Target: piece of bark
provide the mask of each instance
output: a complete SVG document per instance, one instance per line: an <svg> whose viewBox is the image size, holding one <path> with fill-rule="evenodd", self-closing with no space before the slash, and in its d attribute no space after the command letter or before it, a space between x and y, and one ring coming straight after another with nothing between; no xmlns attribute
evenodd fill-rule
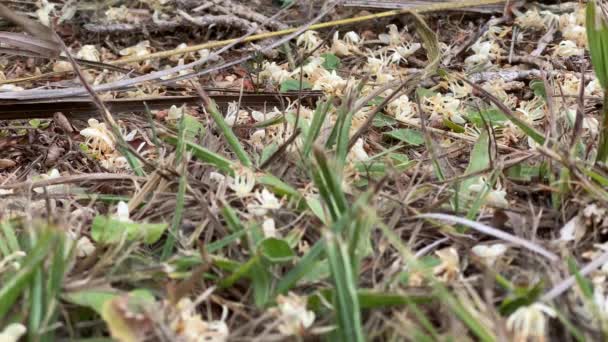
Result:
<svg viewBox="0 0 608 342"><path fill-rule="evenodd" d="M30 119L37 118L51 118L56 112L60 112L70 119L79 118L86 118L97 115L98 110L95 104L87 96L61 99L17 101L0 101L0 120ZM240 102L242 107L251 107L260 108L276 106L280 106L288 100L293 101L299 98L312 103L322 94L317 91L305 91L300 94L298 92L274 93L215 94L209 96L220 105L225 105L231 102ZM185 104L192 105L201 105L201 100L199 96L168 96L164 97L136 98L132 99L116 99L103 101L112 113L139 112L144 112L148 109L166 109L173 105L180 106Z"/></svg>
<svg viewBox="0 0 608 342"><path fill-rule="evenodd" d="M455 3L460 3L460 0L345 0L344 6L353 7L359 7L383 9L406 9L452 2ZM502 13L504 7L504 3L500 4L494 5L482 5L463 8L459 8L458 11L464 11L482 13Z"/></svg>

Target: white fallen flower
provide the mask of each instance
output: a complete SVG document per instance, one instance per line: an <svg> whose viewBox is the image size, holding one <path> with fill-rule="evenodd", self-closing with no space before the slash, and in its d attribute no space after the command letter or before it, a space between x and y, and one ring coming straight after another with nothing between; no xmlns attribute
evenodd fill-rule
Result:
<svg viewBox="0 0 608 342"><path fill-rule="evenodd" d="M149 40L144 40L146 41L142 41L135 45L130 47L125 48L119 51L120 55L125 56L136 56L138 57L147 55L151 53L150 46L151 46Z"/></svg>
<svg viewBox="0 0 608 342"><path fill-rule="evenodd" d="M540 121L545 118L544 101L541 97L535 97L531 100L527 101L521 101L519 105L516 110L526 122L530 124L534 124Z"/></svg>
<svg viewBox="0 0 608 342"><path fill-rule="evenodd" d="M286 70L282 67L278 65L274 62L269 63L264 61L263 65L262 70L259 75L262 80L269 80L275 83L281 83L290 77L290 72Z"/></svg>
<svg viewBox="0 0 608 342"><path fill-rule="evenodd" d="M507 329L513 333L516 341L526 341L530 338L535 339L538 341L545 341L546 339L547 317L556 317L556 312L552 308L540 303L534 303L528 306L524 306L519 308L509 316L506 323Z"/></svg>
<svg viewBox="0 0 608 342"><path fill-rule="evenodd" d="M205 321L200 314L196 313L196 307L190 298L182 298L175 306L176 315L170 323L169 327L176 335L179 341L190 342L224 342L228 340L229 330L225 321L227 317L227 310L223 311L221 320L213 321Z"/></svg>
<svg viewBox="0 0 608 342"><path fill-rule="evenodd" d="M223 174L213 171L212 170L209 175L210 180L219 184L223 183L226 179L226 178Z"/></svg>
<svg viewBox="0 0 608 342"><path fill-rule="evenodd" d="M477 182L469 186L469 190L477 194L485 192L483 199L482 199L484 203L493 207L502 208L509 208L509 203L506 197L507 194L505 190L502 189L499 183L496 184L496 189L492 189L483 177L480 177Z"/></svg>
<svg viewBox="0 0 608 342"><path fill-rule="evenodd" d="M4 85L0 85L0 92L9 92L18 91L22 91L25 89L22 87L20 87L13 84L2 84Z"/></svg>
<svg viewBox="0 0 608 342"><path fill-rule="evenodd" d="M309 59L307 64L301 67L296 69L290 73L290 76L296 78L294 79L299 80L301 72L305 78L306 77L310 82L314 82L320 77L328 71L322 66L325 60L323 57L313 57Z"/></svg>
<svg viewBox="0 0 608 342"><path fill-rule="evenodd" d="M576 241L580 240L583 236L585 232L586 228L582 221L580 216L576 215L565 224L560 230L560 234L559 241L564 242Z"/></svg>
<svg viewBox="0 0 608 342"><path fill-rule="evenodd" d="M263 222L262 227L263 233L266 238L275 237L275 239L278 235L277 233L274 219L270 218L271 217L266 217Z"/></svg>
<svg viewBox="0 0 608 342"><path fill-rule="evenodd" d="M575 56L582 56L584 53L584 49L578 47L574 41L568 40L562 40L555 49L553 53L554 56L565 57L565 58Z"/></svg>
<svg viewBox="0 0 608 342"><path fill-rule="evenodd" d="M260 150L264 148L264 144L266 135L266 133L264 129L260 129L255 131L255 132L251 134L250 139L251 144L257 149Z"/></svg>
<svg viewBox="0 0 608 342"><path fill-rule="evenodd" d="M385 67L390 63L390 59L388 59L385 55L381 55L377 58L372 52L372 56L367 57L367 62L365 67L365 71L366 71L373 75L376 75L382 72Z"/></svg>
<svg viewBox="0 0 608 342"><path fill-rule="evenodd" d="M177 107L176 105L172 105L168 111L165 120L170 121L178 121L184 114L185 110L185 106L183 106Z"/></svg>
<svg viewBox="0 0 608 342"><path fill-rule="evenodd" d="M296 42L297 46L301 46L305 49L304 50L308 52L311 51L317 47L321 42L318 32L310 30L303 32L297 39Z"/></svg>
<svg viewBox="0 0 608 342"><path fill-rule="evenodd" d="M123 201L119 201L117 205L115 214L112 217L121 222L133 222L130 218L130 213L129 208L127 203Z"/></svg>
<svg viewBox="0 0 608 342"><path fill-rule="evenodd" d="M412 55L423 46L419 43L414 43L410 44L403 44L390 48L389 51L392 51L391 60L392 63L398 63L402 61L407 62L407 57Z"/></svg>
<svg viewBox="0 0 608 342"><path fill-rule="evenodd" d="M315 319L315 315L313 311L307 310L306 303L306 299L290 292L287 296L281 295L277 296L278 310L275 310L275 314L278 316L279 322L278 328L281 334L289 336L300 336L304 335L305 330L312 326Z"/></svg>
<svg viewBox="0 0 608 342"><path fill-rule="evenodd" d="M319 78L314 82L312 89L315 90L321 90L328 94L334 95L338 96L343 94L342 93L348 82L338 75L334 69L330 72L326 72Z"/></svg>
<svg viewBox="0 0 608 342"><path fill-rule="evenodd" d="M479 40L471 46L471 50L475 53L465 59L465 63L468 67L479 66L487 66L491 65L491 61L495 58L495 54L492 50L496 50L495 43L491 41L483 41Z"/></svg>
<svg viewBox="0 0 608 342"><path fill-rule="evenodd" d="M382 42L389 45L390 46L396 46L402 43L403 38L401 35L397 26L391 23L388 27L388 33L383 33L378 35L378 39Z"/></svg>
<svg viewBox="0 0 608 342"><path fill-rule="evenodd" d="M52 12L54 12L56 4L47 1L47 0L43 0L39 3L40 8L36 11L36 15L40 22L44 25L48 27L50 27L51 19L50 21L50 16Z"/></svg>
<svg viewBox="0 0 608 342"><path fill-rule="evenodd" d="M238 197L244 197L249 195L253 189L255 185L255 176L254 172L250 169L246 167L238 167L234 172L234 178L231 178L229 184L228 182L228 187L235 192Z"/></svg>
<svg viewBox="0 0 608 342"><path fill-rule="evenodd" d="M425 97L422 105L424 109L430 113L432 118L438 116L443 118L448 119L455 123L460 124L466 123L466 120L462 117L459 109L461 101L453 96L447 95L443 95L438 93L432 96Z"/></svg>
<svg viewBox="0 0 608 342"><path fill-rule="evenodd" d="M111 154L102 156L100 160L101 166L110 171L117 171L124 170L128 169L130 165L126 157L116 153Z"/></svg>
<svg viewBox="0 0 608 342"><path fill-rule="evenodd" d="M338 56L347 56L352 55L353 52L360 52L359 48L360 38L356 32L352 31L347 32L344 36L343 40L339 40L339 33L337 30L332 38L332 43L331 52Z"/></svg>
<svg viewBox="0 0 608 342"><path fill-rule="evenodd" d="M101 55L100 53L94 45L85 45L80 48L76 55L77 58L89 61L98 62L102 61L101 60Z"/></svg>
<svg viewBox="0 0 608 342"><path fill-rule="evenodd" d="M60 172L56 169L52 168L54 169L49 170L46 174L42 174L36 177L38 181L39 180L49 180L61 177L61 176ZM57 185L52 185L46 186L46 189L48 193L58 193L63 192L64 188L64 184L55 184ZM44 191L43 187L37 187L33 189L33 191L40 194L44 193Z"/></svg>
<svg viewBox="0 0 608 342"><path fill-rule="evenodd" d="M485 264L490 266L494 265L497 260L507 251L508 247L504 244L496 243L498 244L486 245L477 245L472 248L472 252L482 260Z"/></svg>
<svg viewBox="0 0 608 342"><path fill-rule="evenodd" d="M92 118L88 120L89 127L86 128L80 131L80 135L85 136L85 143L93 153L105 154L115 152L115 139L111 131L107 128L105 123L101 123L97 120Z"/></svg>
<svg viewBox="0 0 608 342"><path fill-rule="evenodd" d="M76 251L77 257L83 258L93 254L95 250L95 246L94 245L88 237L84 236L82 236L77 240L76 245Z"/></svg>
<svg viewBox="0 0 608 342"><path fill-rule="evenodd" d="M409 99L407 95L403 94L396 99L390 102L387 106L387 112L395 117L398 121L403 120L410 118L415 114L413 108L413 103Z"/></svg>
<svg viewBox="0 0 608 342"><path fill-rule="evenodd" d="M123 22L127 22L131 20L129 20L130 15L129 10L125 5L123 5L119 7L113 7L107 8L109 9L105 11L105 16L108 21L112 23Z"/></svg>
<svg viewBox="0 0 608 342"><path fill-rule="evenodd" d="M263 216L267 214L271 210L281 209L281 203L279 199L271 192L265 188L261 191L256 191L254 195L256 203L251 203L247 205L247 208L250 213L256 216Z"/></svg>
<svg viewBox="0 0 608 342"><path fill-rule="evenodd" d="M69 72L73 70L72 64L68 61L58 61L53 64L53 69L52 67L53 72Z"/></svg>
<svg viewBox="0 0 608 342"><path fill-rule="evenodd" d="M577 46L582 47L587 47L587 38L586 29L583 25L571 24L561 28L561 31L564 39L575 42Z"/></svg>
<svg viewBox="0 0 608 342"><path fill-rule="evenodd" d="M466 98L472 94L472 88L468 83L456 81L450 81L449 84L449 88L454 97L458 99Z"/></svg>
<svg viewBox="0 0 608 342"><path fill-rule="evenodd" d="M352 148L349 152L348 159L352 161L356 161L361 162L366 161L370 158L369 157L368 153L365 151L364 146L364 141L362 138L358 138Z"/></svg>
<svg viewBox="0 0 608 342"><path fill-rule="evenodd" d="M460 260L458 252L454 247L447 247L442 249L435 251L435 255L440 259L440 264L433 268L433 273L440 281L446 282L455 280L459 277L460 271Z"/></svg>
<svg viewBox="0 0 608 342"><path fill-rule="evenodd" d="M355 32L353 31L349 31L344 35L344 39L347 43L348 44L355 46L359 44L360 44L361 40L360 36Z"/></svg>
<svg viewBox="0 0 608 342"><path fill-rule="evenodd" d="M352 54L349 47L346 43L345 41L339 39L339 31L336 31L333 36L332 39L332 44L331 49L330 51L337 56L341 57L348 56Z"/></svg>
<svg viewBox="0 0 608 342"><path fill-rule="evenodd" d="M21 337L26 334L27 328L23 324L17 323L13 323L6 326L0 333L0 342L18 342Z"/></svg>
<svg viewBox="0 0 608 342"><path fill-rule="evenodd" d="M517 15L516 20L515 18L515 23L522 28L527 29L541 30L545 28L545 22L541 16L539 11L535 8L529 10L522 14Z"/></svg>
<svg viewBox="0 0 608 342"><path fill-rule="evenodd" d="M597 79L598 78L594 78L586 85L584 90L585 94L585 95L592 96L603 96L603 90Z"/></svg>

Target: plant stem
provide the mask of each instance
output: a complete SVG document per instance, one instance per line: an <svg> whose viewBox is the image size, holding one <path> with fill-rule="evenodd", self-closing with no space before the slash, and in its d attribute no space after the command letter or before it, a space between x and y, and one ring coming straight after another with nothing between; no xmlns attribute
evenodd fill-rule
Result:
<svg viewBox="0 0 608 342"><path fill-rule="evenodd" d="M596 158L596 162L606 163L608 156L608 89L606 89L604 93L604 99L602 113L602 122L600 136L600 142L598 148L598 153Z"/></svg>

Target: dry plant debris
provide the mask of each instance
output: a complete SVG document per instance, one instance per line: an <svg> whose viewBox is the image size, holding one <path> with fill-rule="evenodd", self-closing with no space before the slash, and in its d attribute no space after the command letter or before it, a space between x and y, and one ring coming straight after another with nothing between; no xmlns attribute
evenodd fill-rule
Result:
<svg viewBox="0 0 608 342"><path fill-rule="evenodd" d="M444 11L441 3L410 2L425 15L395 11L390 15L369 15L374 6L395 8L393 3L349 1L348 6L322 1L152 0L107 1L44 0L11 2L0 8L4 32L0 32L0 253L0 341L145 341L288 341L292 340L383 341L513 340L518 341L603 340L608 332L608 182L607 75L603 46L608 46L606 2L514 2L484 1L466 11ZM207 50L190 48L209 43Z"/></svg>

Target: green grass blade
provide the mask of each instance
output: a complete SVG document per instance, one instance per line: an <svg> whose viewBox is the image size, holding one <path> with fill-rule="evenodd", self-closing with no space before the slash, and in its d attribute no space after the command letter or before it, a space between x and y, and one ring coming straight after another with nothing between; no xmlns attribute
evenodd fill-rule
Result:
<svg viewBox="0 0 608 342"><path fill-rule="evenodd" d="M331 272L331 276L335 289L334 308L337 320L338 328L336 332L336 336L338 340L346 342L354 341L361 342L365 341L362 327L360 310L356 287L356 283L346 245L344 242L340 241L339 237L329 232L326 249Z"/></svg>
<svg viewBox="0 0 608 342"><path fill-rule="evenodd" d="M309 157L313 146L320 133L322 127L327 117L327 115L331 106L331 98L326 101L322 103L318 104L313 115L313 118L309 128L307 130L302 150L303 157L306 159Z"/></svg>
<svg viewBox="0 0 608 342"><path fill-rule="evenodd" d="M180 171L180 175L178 187L178 191L176 195L176 200L175 211L172 219L172 223L167 235L167 238L163 247L161 256L161 260L167 260L171 254L175 245L177 235L181 226L185 202L185 196L187 185L187 159L185 159L186 147L186 131L185 116L181 117L179 125L179 139L177 143L175 155L176 166Z"/></svg>
<svg viewBox="0 0 608 342"><path fill-rule="evenodd" d="M39 239L35 246L31 250L28 256L23 261L22 267L12 276L6 281L0 291L0 320L2 320L6 314L12 307L14 303L22 292L25 290L29 282L38 268L51 252L51 249L54 247L56 239L54 234L50 232L45 232Z"/></svg>
<svg viewBox="0 0 608 342"><path fill-rule="evenodd" d="M207 106L207 110L225 138L228 144L237 157L244 166L250 167L253 165L251 160L231 128L226 122L224 118L217 108L215 103L212 99Z"/></svg>

